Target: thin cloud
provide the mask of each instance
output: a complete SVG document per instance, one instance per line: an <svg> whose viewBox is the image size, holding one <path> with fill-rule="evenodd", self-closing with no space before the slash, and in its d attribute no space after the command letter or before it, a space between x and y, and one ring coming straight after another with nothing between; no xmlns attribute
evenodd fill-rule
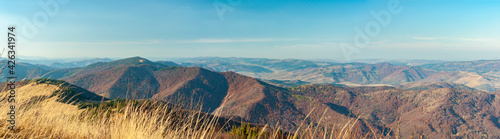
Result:
<svg viewBox="0 0 500 139"><path fill-rule="evenodd" d="M120 41L102 42L73 42L65 41L47 42L34 42L33 45L46 46L89 46L93 46L112 45L139 45L158 44L167 44L167 42L159 40L149 40L147 41Z"/></svg>
<svg viewBox="0 0 500 139"><path fill-rule="evenodd" d="M413 39L418 40L434 40L438 38L423 37L413 37Z"/></svg>
<svg viewBox="0 0 500 139"><path fill-rule="evenodd" d="M453 49L458 50L469 50L474 49L474 50L478 49L489 50L497 50L500 48L498 47L500 43L497 43L492 40L464 40L456 38L457 41L419 41L415 42L397 41L390 41L378 43L372 43L372 46L368 46L367 48L372 48L392 50L399 49L407 50L410 49L425 49L432 50L445 49L449 50ZM478 43L478 41L485 41L488 43Z"/></svg>
<svg viewBox="0 0 500 139"><path fill-rule="evenodd" d="M205 44L216 43L239 43L244 42L242 43L249 42L247 43L256 42L266 42L287 41L296 41L296 39L198 39L194 40L175 41L155 40L133 41L120 41L98 42L77 42L65 41L43 42L36 42L32 43L32 45L43 46L103 46L110 45L108 46L117 45L153 45L176 44L180 44L178 43L185 44L190 44L188 43L198 44L207 43Z"/></svg>
<svg viewBox="0 0 500 139"><path fill-rule="evenodd" d="M339 43L311 43L309 44L303 44L285 45L275 46L276 48L285 49L300 49L317 50L334 50L341 44Z"/></svg>
<svg viewBox="0 0 500 139"><path fill-rule="evenodd" d="M492 39L484 38L458 38L458 40L467 41L483 42L485 42L494 41Z"/></svg>
<svg viewBox="0 0 500 139"><path fill-rule="evenodd" d="M413 39L418 40L438 40L455 41L463 41L480 42L490 42L494 41L493 39L485 38L456 38L444 37L440 38L430 37L413 37Z"/></svg>
<svg viewBox="0 0 500 139"><path fill-rule="evenodd" d="M192 40L182 41L178 41L178 43L230 43L247 42L264 42L281 41L289 41L293 39L213 39L207 38L209 39L202 39Z"/></svg>

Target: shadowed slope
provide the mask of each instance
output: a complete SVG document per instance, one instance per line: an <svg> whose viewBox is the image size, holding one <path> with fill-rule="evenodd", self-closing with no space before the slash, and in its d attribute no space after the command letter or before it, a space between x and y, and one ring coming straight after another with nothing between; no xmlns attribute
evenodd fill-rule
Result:
<svg viewBox="0 0 500 139"><path fill-rule="evenodd" d="M198 106L202 104L205 112L210 112L214 110L222 103L222 99L226 96L228 87L225 78L221 75L215 72L212 72L205 69L199 68L175 67L168 67L163 69L162 69L155 72L155 75L160 85L159 88L158 93L153 96L153 100L154 99L172 102L180 104L184 104L185 106L194 107Z"/></svg>
<svg viewBox="0 0 500 139"><path fill-rule="evenodd" d="M296 109L288 93L288 90L270 85L253 78L235 73L236 72L226 72L222 73L227 80L229 87L228 94L224 99L224 104L220 106L214 114L225 116L237 116L254 123L267 123L273 125L279 123L285 128L290 128L297 125L292 124L297 121L295 120L305 117L302 113Z"/></svg>
<svg viewBox="0 0 500 139"><path fill-rule="evenodd" d="M151 69L147 66L126 66L112 69L99 72L77 76L73 78L68 79L67 81L73 84L78 85L89 90L106 97L113 98L149 98L154 95L157 91L158 87L158 83L155 78Z"/></svg>

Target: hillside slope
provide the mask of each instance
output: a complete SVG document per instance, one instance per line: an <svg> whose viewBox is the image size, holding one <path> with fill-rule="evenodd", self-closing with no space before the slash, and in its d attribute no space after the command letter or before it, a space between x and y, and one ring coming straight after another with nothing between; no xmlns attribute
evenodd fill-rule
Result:
<svg viewBox="0 0 500 139"><path fill-rule="evenodd" d="M344 114L355 113L359 111L363 113L359 115L363 120L373 122L378 128L387 127L394 129L400 128L402 136L408 136L412 134L423 134L430 138L500 138L500 123L499 119L500 113L500 99L498 94L491 94L469 90L465 90L444 88L425 90L404 90L387 87L342 87L327 85L306 85L300 87L292 88L295 94L314 99L323 104L329 105L333 110Z"/></svg>
<svg viewBox="0 0 500 139"><path fill-rule="evenodd" d="M463 84L469 87L488 92L496 90L500 88L500 79L499 77L484 75L486 74L481 74L473 72L457 71L444 71L437 73L421 81L426 82L450 82L459 84Z"/></svg>

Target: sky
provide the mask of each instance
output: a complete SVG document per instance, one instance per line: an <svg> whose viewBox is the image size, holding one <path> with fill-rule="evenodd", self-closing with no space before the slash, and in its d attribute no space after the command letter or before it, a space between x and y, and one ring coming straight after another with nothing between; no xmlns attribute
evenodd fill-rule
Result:
<svg viewBox="0 0 500 139"><path fill-rule="evenodd" d="M16 52L21 57L69 58L74 57L99 57L120 58L138 56L149 58L176 57L205 57L209 56L230 57L317 59L330 59L340 61L346 61L354 59L409 59L462 60L500 59L500 0L331 0L327 1L315 0L167 0L132 1L112 0L38 0L24 1L0 0L0 27L6 30L9 25L16 25L17 43ZM7 33L0 33L1 42L3 47L7 47Z"/></svg>

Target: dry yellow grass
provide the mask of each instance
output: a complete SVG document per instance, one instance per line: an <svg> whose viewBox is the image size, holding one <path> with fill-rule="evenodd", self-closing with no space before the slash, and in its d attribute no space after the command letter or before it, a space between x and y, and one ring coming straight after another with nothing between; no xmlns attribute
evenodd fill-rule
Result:
<svg viewBox="0 0 500 139"><path fill-rule="evenodd" d="M191 117L177 118L175 119L171 116L155 114L153 113L162 113L158 111L166 111L167 107L159 107L151 111L143 111L141 106L136 107L129 104L125 106L122 113L112 113L104 108L99 110L98 114L86 112L75 105L59 102L57 96L47 98L36 103L32 103L35 99L31 98L39 98L42 96L48 97L60 88L56 85L32 83L17 89L16 97L16 131L12 131L7 128L7 122L0 122L0 138L112 138L135 138L133 139L142 138L146 139L157 138L213 138L217 133L212 129L214 126L212 122L199 123L201 128L195 129L190 126L204 117L193 117L196 114L190 114ZM6 99L1 100L0 113L8 113L10 109ZM168 125L179 126L175 129L165 127ZM0 121L6 121L7 116L2 115ZM6 98L5 94L2 98Z"/></svg>

